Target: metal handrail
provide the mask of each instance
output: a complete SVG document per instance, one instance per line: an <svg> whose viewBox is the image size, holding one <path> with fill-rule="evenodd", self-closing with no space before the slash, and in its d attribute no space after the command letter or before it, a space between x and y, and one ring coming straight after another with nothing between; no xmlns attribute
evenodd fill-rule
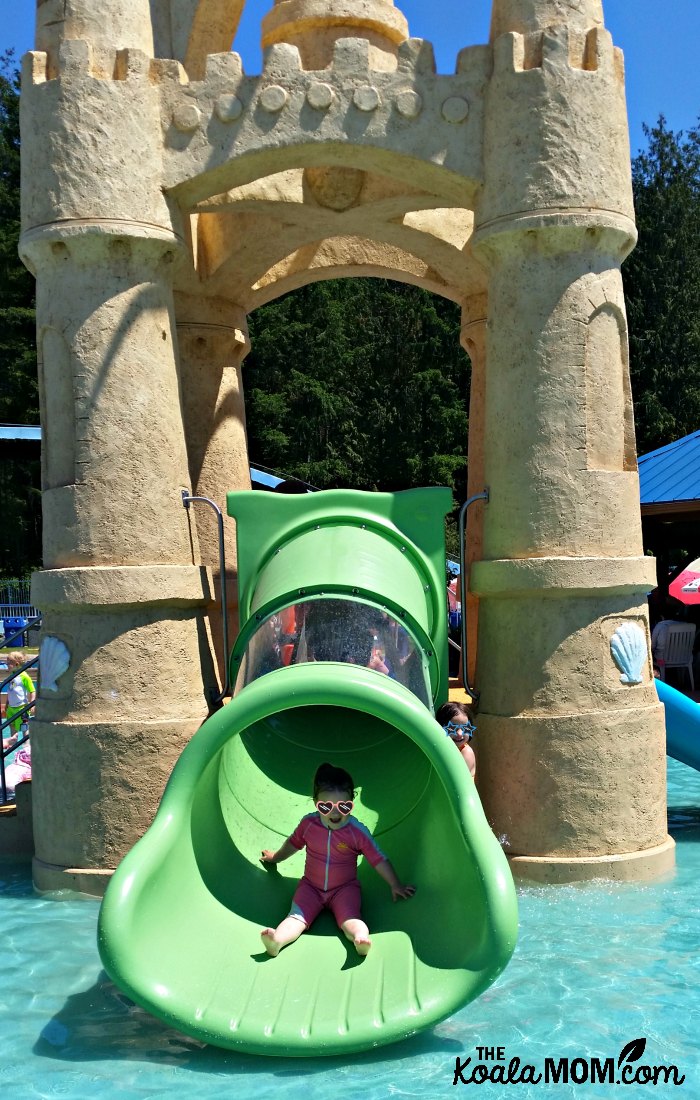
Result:
<svg viewBox="0 0 700 1100"><path fill-rule="evenodd" d="M480 500L489 501L489 490L485 488L482 492L467 499L461 508L459 517L460 563L460 595L462 611L461 621L462 663L463 677L465 689L476 705L478 702L479 694L469 681L467 637L467 587L466 564L466 523L467 511L472 504Z"/></svg>
<svg viewBox="0 0 700 1100"><path fill-rule="evenodd" d="M7 789L5 771L5 760L8 755L15 752L23 744L30 739L28 734L6 749L0 749L0 803L4 805L7 801ZM39 655L37 654L18 669L13 671L0 682L0 695L4 692L5 688L15 677L39 664ZM11 719L6 718L0 721L0 747L4 738L4 731L12 726L13 722L29 713L35 704L27 703L20 710L16 711ZM16 638L23 636L28 629L41 624L42 616L38 615L28 620L27 625L10 634L9 639L5 635L4 648L9 648Z"/></svg>
<svg viewBox="0 0 700 1100"><path fill-rule="evenodd" d="M226 575L224 529L224 520L222 511L215 501L203 496L193 496L186 490L182 490L182 504L188 511L190 504L200 502L208 504L216 512L218 525L221 608L223 642L225 665L225 682L222 690L213 700L213 705L216 706L221 703L226 695L230 694L229 651L228 612L226 585Z"/></svg>

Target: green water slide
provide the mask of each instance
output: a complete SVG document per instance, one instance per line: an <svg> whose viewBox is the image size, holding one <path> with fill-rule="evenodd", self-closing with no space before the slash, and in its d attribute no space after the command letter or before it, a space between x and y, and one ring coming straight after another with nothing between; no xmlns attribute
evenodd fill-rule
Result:
<svg viewBox="0 0 700 1100"><path fill-rule="evenodd" d="M236 493L229 496L229 511L237 520L241 630L231 658L235 698L203 724L176 765L151 828L120 864L111 881L100 912L99 947L107 973L132 999L168 1024L208 1043L265 1055L319 1056L354 1052L401 1039L444 1019L481 993L503 971L513 951L518 930L515 892L507 861L489 827L467 768L432 716L433 705L446 697L443 513L452 505L449 491L436 489L390 495L335 491L299 497ZM354 814L369 827L404 881L417 884L415 898L394 903L387 885L364 860L359 866L364 912L374 944L367 958L359 958L325 912L302 937L274 959L263 953L259 929L284 917L305 862L303 851L274 869L258 863L261 848L278 848L303 815L312 810L310 786L317 765L326 760L351 772L358 788Z"/></svg>

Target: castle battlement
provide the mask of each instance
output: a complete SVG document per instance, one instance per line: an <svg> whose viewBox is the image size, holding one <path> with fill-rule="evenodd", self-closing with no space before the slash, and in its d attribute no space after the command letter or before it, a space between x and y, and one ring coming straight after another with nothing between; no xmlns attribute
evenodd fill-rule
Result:
<svg viewBox="0 0 700 1100"><path fill-rule="evenodd" d="M208 56L202 80L192 80L178 60L149 58L141 49L119 49L108 67L111 77L105 77L104 59L86 40L63 41L55 64L42 52L29 53L23 62L27 112L41 121L47 135L61 133L56 166L63 181L50 189L58 204L27 189L27 225L74 215L83 201L82 192L72 201L75 156L96 158L94 169L108 174L113 188L121 173L108 172L108 163L128 148L133 156L147 131L152 134L151 164L159 195L184 185L201 199L213 193L204 177L222 169L227 188L246 181L250 158L275 159L293 147L300 166L322 163L358 166L382 174L387 156L400 155L407 183L435 190L429 174L440 168L440 191L445 204L468 205L481 178L485 91L492 71L491 47L481 46L461 51L455 74L437 74L432 44L415 38L400 45L394 69L374 69L367 39L341 38L335 45L330 67L306 71L298 47L280 42L265 50L262 73L247 76L239 55L227 52ZM92 143L76 152L71 143L89 116L94 134L122 132L122 139L103 149ZM107 216L107 208L95 193L89 203L91 216ZM130 206L131 184L117 204L122 210Z"/></svg>
<svg viewBox="0 0 700 1100"><path fill-rule="evenodd" d="M48 55L41 51L29 51L22 60L23 83L25 90L29 86L55 82L65 82L89 78L103 85L113 82L156 82L153 68L156 63L140 49L126 48L114 52L113 70L108 78L95 66L95 53L91 42L84 40L65 40L60 46L57 70L52 72L49 68ZM181 68L178 62L169 61L164 64Z"/></svg>
<svg viewBox="0 0 700 1100"><path fill-rule="evenodd" d="M614 44L610 33L604 28L599 27L593 28L585 34L573 31L564 24L548 28L543 32L524 34L509 32L496 39L493 47L494 73L524 73L537 70L544 71L553 68L559 71L567 70L624 77L624 65L622 53Z"/></svg>
<svg viewBox="0 0 700 1100"><path fill-rule="evenodd" d="M379 80L416 79L433 76L444 81L484 70L484 58L492 53L489 45L468 46L458 52L455 74L437 74L433 43L415 38L406 40L398 48L396 68L388 69L372 69L369 41L361 38L341 38L335 43L331 67L320 70L304 69L298 47L285 43L272 44L264 52L263 71L259 74L246 74L240 55L234 52L211 54L206 58L204 80L192 81L180 61L167 58L152 58L136 47L114 50L111 72L107 77L98 61L97 54L89 40L73 39L63 41L60 46L57 64L50 68L47 53L40 51L30 51L23 57L23 68L32 85L74 76L87 76L102 82L147 78L151 83L190 85L206 84L224 77L230 80L244 77L256 81L274 77L285 78L295 74L357 77L364 72Z"/></svg>
<svg viewBox="0 0 700 1100"><path fill-rule="evenodd" d="M266 49L262 74L247 77L236 54L210 55L202 81L188 81L181 69L168 62L155 62L152 68L160 85L162 121L165 136L166 188L174 186L246 152L263 152L288 144L381 146L420 160L448 165L464 178L479 178L484 95L492 67L490 47L476 47L461 53L456 74L437 75L432 44L414 38L399 47L397 66L392 71L372 69L368 41L346 38L336 42L331 66L320 70L304 70L298 48L288 44L276 44Z"/></svg>

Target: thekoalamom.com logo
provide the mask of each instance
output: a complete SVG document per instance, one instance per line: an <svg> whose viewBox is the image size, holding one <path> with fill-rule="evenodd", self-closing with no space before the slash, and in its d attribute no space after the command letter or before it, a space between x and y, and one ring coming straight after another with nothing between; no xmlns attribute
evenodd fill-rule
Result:
<svg viewBox="0 0 700 1100"><path fill-rule="evenodd" d="M611 1056L603 1058L592 1057L560 1058L546 1057L541 1068L522 1062L519 1057L511 1057L507 1062L505 1047L475 1047L477 1058L456 1059L453 1085L505 1084L510 1085L530 1084L534 1085L569 1084L649 1085L668 1084L679 1086L686 1080L675 1065L649 1065L640 1062L647 1045L647 1038L638 1038L624 1046L617 1058Z"/></svg>

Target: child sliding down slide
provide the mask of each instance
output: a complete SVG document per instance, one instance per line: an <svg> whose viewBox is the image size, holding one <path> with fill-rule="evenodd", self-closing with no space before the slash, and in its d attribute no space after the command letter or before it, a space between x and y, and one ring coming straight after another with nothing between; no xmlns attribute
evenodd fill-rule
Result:
<svg viewBox="0 0 700 1100"><path fill-rule="evenodd" d="M415 887L400 882L392 865L377 845L367 827L353 817L354 782L347 771L325 763L318 768L313 783L313 798L317 812L306 815L277 852L262 850L261 863L276 865L306 845L306 860L304 874L293 897L290 913L276 928L265 928L260 934L268 955L277 956L281 948L294 941L311 925L323 908L331 909L339 927L361 955L367 955L371 946L368 927L361 917L361 892L356 872L358 857L363 854L390 886L394 900L413 897Z"/></svg>

